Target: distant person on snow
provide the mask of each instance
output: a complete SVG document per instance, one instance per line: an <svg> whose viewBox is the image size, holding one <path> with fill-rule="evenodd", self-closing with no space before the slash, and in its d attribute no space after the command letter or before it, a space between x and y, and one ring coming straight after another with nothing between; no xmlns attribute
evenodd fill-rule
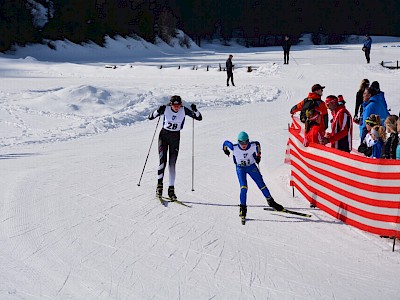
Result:
<svg viewBox="0 0 400 300"><path fill-rule="evenodd" d="M175 168L179 150L180 136L180 131L183 127L186 115L196 120L201 121L202 117L195 104L191 104L191 110L184 106L182 106L182 100L179 95L172 96L168 105L161 105L157 110L150 114L149 119L152 120L164 114L163 121L163 127L160 132L159 136L158 145L159 156L158 179L156 193L157 197L162 197L163 189L163 181L164 173L167 161L167 152L169 152L169 181L168 196L173 200L177 199L174 188L175 177L176 173Z"/></svg>
<svg viewBox="0 0 400 300"><path fill-rule="evenodd" d="M233 68L234 66L232 62L233 55L229 55L229 56L226 62L227 81L227 86L229 86L229 80L231 80L232 85L235 86L233 79Z"/></svg>
<svg viewBox="0 0 400 300"><path fill-rule="evenodd" d="M367 62L368 63L370 63L370 55L372 43L372 41L371 37L367 34L366 33L362 50L364 51Z"/></svg>
<svg viewBox="0 0 400 300"><path fill-rule="evenodd" d="M282 46L284 53L284 64L289 64L289 54L291 46L291 42L288 36L286 35L284 38Z"/></svg>
<svg viewBox="0 0 400 300"><path fill-rule="evenodd" d="M350 112L346 108L343 100L339 101L338 97L333 95L329 95L326 99L326 104L331 112L333 117L331 128L331 133L326 134L324 138L322 139L321 144L331 143L331 147L336 149L350 153L352 149L352 118Z"/></svg>
<svg viewBox="0 0 400 300"><path fill-rule="evenodd" d="M230 154L230 149L233 153L233 160L236 165L236 171L240 186L240 210L239 215L243 218L245 218L247 213L247 205L246 205L248 185L247 184L247 173L254 180L258 187L262 192L268 203L268 205L278 211L284 210L283 206L275 202L268 189L256 164L259 164L261 159L261 147L259 141L249 141L248 133L241 131L238 136L238 143L234 144L226 139L223 144L223 151L229 158Z"/></svg>
<svg viewBox="0 0 400 300"><path fill-rule="evenodd" d="M307 116L307 110L313 109L317 110L321 113L322 119L324 123L323 126L325 130L328 128L328 113L327 108L325 104L321 99L325 86L321 86L320 84L314 84L312 87L312 92L309 92L308 96L297 104L291 108L290 112L292 115L299 111L300 111L300 121L305 123Z"/></svg>

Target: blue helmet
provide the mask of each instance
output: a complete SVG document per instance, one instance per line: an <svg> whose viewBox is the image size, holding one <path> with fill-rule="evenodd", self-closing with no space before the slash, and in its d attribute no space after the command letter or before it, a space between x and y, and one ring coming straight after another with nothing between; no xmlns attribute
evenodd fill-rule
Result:
<svg viewBox="0 0 400 300"><path fill-rule="evenodd" d="M249 138L248 134L245 132L243 131L239 133L238 136L238 142L248 142Z"/></svg>

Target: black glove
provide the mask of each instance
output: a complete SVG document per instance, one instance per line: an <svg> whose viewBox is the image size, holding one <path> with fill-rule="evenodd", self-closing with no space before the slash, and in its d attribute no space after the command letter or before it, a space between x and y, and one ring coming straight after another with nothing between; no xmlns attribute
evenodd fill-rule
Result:
<svg viewBox="0 0 400 300"><path fill-rule="evenodd" d="M161 105L157 110L157 111L160 115L164 113L166 108L166 106L165 105Z"/></svg>
<svg viewBox="0 0 400 300"><path fill-rule="evenodd" d="M230 151L227 149L225 149L223 150L225 154L229 157L230 155Z"/></svg>
<svg viewBox="0 0 400 300"><path fill-rule="evenodd" d="M255 159L256 163L259 164L261 160L261 156L256 156Z"/></svg>
<svg viewBox="0 0 400 300"><path fill-rule="evenodd" d="M197 106L193 103L192 105L191 103L191 110L194 112L198 111L197 110Z"/></svg>

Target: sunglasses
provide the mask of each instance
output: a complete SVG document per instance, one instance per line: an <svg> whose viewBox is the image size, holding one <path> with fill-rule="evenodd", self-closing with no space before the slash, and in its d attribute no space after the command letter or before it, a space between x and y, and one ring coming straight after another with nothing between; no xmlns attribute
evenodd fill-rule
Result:
<svg viewBox="0 0 400 300"><path fill-rule="evenodd" d="M249 142L249 140L245 140L247 141L239 141L237 142L241 145L247 145Z"/></svg>
<svg viewBox="0 0 400 300"><path fill-rule="evenodd" d="M371 126L375 125L378 123L368 120L364 121L367 122L365 123Z"/></svg>

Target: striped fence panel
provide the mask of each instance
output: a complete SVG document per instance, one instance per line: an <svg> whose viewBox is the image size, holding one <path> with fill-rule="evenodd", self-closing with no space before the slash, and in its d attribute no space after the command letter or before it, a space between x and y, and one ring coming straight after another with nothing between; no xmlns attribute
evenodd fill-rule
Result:
<svg viewBox="0 0 400 300"><path fill-rule="evenodd" d="M308 147L303 146L303 130L297 119L294 119L289 129L288 149L285 156L285 162L291 163L291 186L295 187L309 202L347 224L375 234L400 238L400 160L373 159L351 153L348 153L317 144L313 144Z"/></svg>

